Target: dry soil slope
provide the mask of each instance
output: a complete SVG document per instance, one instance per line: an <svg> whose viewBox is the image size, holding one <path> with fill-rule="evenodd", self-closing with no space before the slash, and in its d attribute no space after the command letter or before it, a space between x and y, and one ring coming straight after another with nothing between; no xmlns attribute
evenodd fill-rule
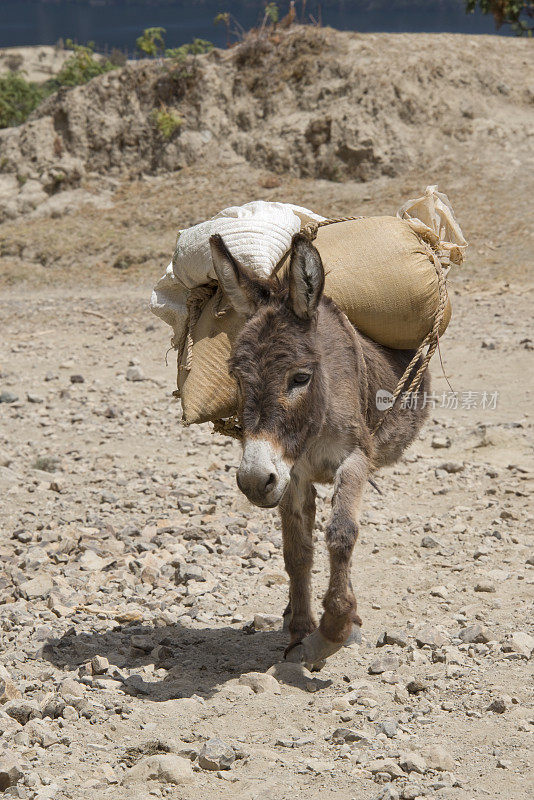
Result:
<svg viewBox="0 0 534 800"><path fill-rule="evenodd" d="M35 189L50 194L79 183L86 173L137 175L178 169L216 155L220 162L240 160L281 173L334 180L366 180L382 175L393 176L415 167L433 168L463 159L472 162L493 151L504 167L522 154L534 129L534 80L527 75L532 46L526 40L441 34L349 34L328 29L298 28L277 39L250 40L230 51L215 51L184 64L141 62L98 77L85 86L62 90L42 104L23 126L0 131L0 216L13 216L14 200L24 181L35 180ZM171 138L162 137L153 113L163 107L183 120Z"/></svg>

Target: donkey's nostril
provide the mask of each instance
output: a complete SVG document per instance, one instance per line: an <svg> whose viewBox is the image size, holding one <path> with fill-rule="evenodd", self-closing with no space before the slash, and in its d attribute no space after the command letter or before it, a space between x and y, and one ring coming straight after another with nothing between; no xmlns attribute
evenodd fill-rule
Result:
<svg viewBox="0 0 534 800"><path fill-rule="evenodd" d="M264 487L265 492L267 492L271 491L274 487L276 483L277 477L275 473L270 473Z"/></svg>

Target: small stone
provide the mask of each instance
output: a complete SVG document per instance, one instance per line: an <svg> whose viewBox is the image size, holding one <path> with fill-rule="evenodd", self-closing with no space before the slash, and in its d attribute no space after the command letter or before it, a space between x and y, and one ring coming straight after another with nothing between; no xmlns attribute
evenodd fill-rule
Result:
<svg viewBox="0 0 534 800"><path fill-rule="evenodd" d="M60 692L61 696L65 699L66 697L70 699L72 697L79 698L83 698L85 695L84 686L73 678L67 677L62 682L60 688Z"/></svg>
<svg viewBox="0 0 534 800"><path fill-rule="evenodd" d="M126 380L134 382L144 381L145 377L144 374L139 366L129 366L126 372Z"/></svg>
<svg viewBox="0 0 534 800"><path fill-rule="evenodd" d="M0 392L0 403L4 403L8 404L16 402L18 400L18 396L9 391L3 390L5 391Z"/></svg>
<svg viewBox="0 0 534 800"><path fill-rule="evenodd" d="M475 585L474 590L475 592L484 593L496 593L496 585L488 581L480 581Z"/></svg>
<svg viewBox="0 0 534 800"><path fill-rule="evenodd" d="M135 634L130 637L130 643L132 647L147 653L153 650L154 646L154 642L151 636L147 635L135 635Z"/></svg>
<svg viewBox="0 0 534 800"><path fill-rule="evenodd" d="M62 712L62 718L68 721L75 721L79 719L79 712L74 706L70 705L65 705L65 706Z"/></svg>
<svg viewBox="0 0 534 800"><path fill-rule="evenodd" d="M254 672L243 674L239 679L239 684L249 686L254 692L256 694L267 692L277 694L281 693L280 685L274 676L266 673Z"/></svg>
<svg viewBox="0 0 534 800"><path fill-rule="evenodd" d="M400 766L405 773L415 772L419 774L424 774L427 768L425 759L420 755L416 753L409 753L402 755L399 762Z"/></svg>
<svg viewBox="0 0 534 800"><path fill-rule="evenodd" d="M85 381L83 375L79 374L74 374L70 376L70 382L73 384L83 384Z"/></svg>
<svg viewBox="0 0 534 800"><path fill-rule="evenodd" d="M479 624L475 624L462 629L459 633L459 637L463 643L488 643L493 639L488 629Z"/></svg>
<svg viewBox="0 0 534 800"><path fill-rule="evenodd" d="M11 717L24 726L30 719L41 717L41 712L36 702L34 702L22 699L16 699L8 701L3 707L3 710Z"/></svg>
<svg viewBox="0 0 534 800"><path fill-rule="evenodd" d="M449 596L449 592L446 586L438 585L440 586L435 586L430 589L431 596L437 597L446 600Z"/></svg>
<svg viewBox="0 0 534 800"><path fill-rule="evenodd" d="M107 658L99 655L96 655L92 658L91 663L93 674L99 675L104 674L108 670L109 666L109 662Z"/></svg>
<svg viewBox="0 0 534 800"><path fill-rule="evenodd" d="M185 584L191 581L204 581L203 572L200 566L195 564L191 564L180 562L176 568L174 580L177 585Z"/></svg>
<svg viewBox="0 0 534 800"><path fill-rule="evenodd" d="M337 728L332 735L332 741L343 741L348 743L361 742L369 742L369 736L362 731L350 728Z"/></svg>
<svg viewBox="0 0 534 800"><path fill-rule="evenodd" d="M128 770L121 783L127 788L137 783L145 784L150 780L164 784L179 785L190 783L193 778L191 762L187 759L171 753L146 756Z"/></svg>
<svg viewBox="0 0 534 800"><path fill-rule="evenodd" d="M390 783L389 783L380 790L378 794L373 797L372 800L399 800L400 796L396 788Z"/></svg>
<svg viewBox="0 0 534 800"><path fill-rule="evenodd" d="M394 692L394 701L402 705L407 705L410 701L410 696L408 692L403 686L397 685Z"/></svg>
<svg viewBox="0 0 534 800"><path fill-rule="evenodd" d="M379 723L379 730L383 733L389 738L394 738L398 731L398 724L396 720L391 719L389 720L385 720Z"/></svg>
<svg viewBox="0 0 534 800"><path fill-rule="evenodd" d="M27 401L33 404L41 404L45 401L44 400L41 396L31 393L27 393Z"/></svg>
<svg viewBox="0 0 534 800"><path fill-rule="evenodd" d="M272 630L280 630L283 625L283 618L277 615L261 614L255 614L253 623L254 629L259 631Z"/></svg>
<svg viewBox="0 0 534 800"><path fill-rule="evenodd" d="M49 595L53 588L53 580L47 575L43 574L22 583L19 588L21 592L28 600L37 599L44 599Z"/></svg>
<svg viewBox="0 0 534 800"><path fill-rule="evenodd" d="M391 655L387 655L372 662L368 669L368 674L381 674L387 671L396 669L399 665L399 660L395 657Z"/></svg>
<svg viewBox="0 0 534 800"><path fill-rule="evenodd" d="M403 633L399 631L389 630L383 633L379 638L377 642L377 647L381 647L387 645L396 645L400 647L404 647L408 646L409 641L407 636Z"/></svg>
<svg viewBox="0 0 534 800"><path fill-rule="evenodd" d="M17 700L22 698L22 694L13 681L6 675L2 675L3 669L0 673L0 704L4 704L12 700Z"/></svg>
<svg viewBox="0 0 534 800"><path fill-rule="evenodd" d="M455 768L455 764L453 759L449 752L442 747L438 746L434 746L427 751L425 751L425 760L428 768L438 771L453 771Z"/></svg>
<svg viewBox="0 0 534 800"><path fill-rule="evenodd" d="M410 695L416 695L428 689L428 684L423 679L419 678L415 678L406 684L406 689Z"/></svg>
<svg viewBox="0 0 534 800"><path fill-rule="evenodd" d="M451 474L459 473L463 470L465 465L462 462L448 461L441 464L439 468Z"/></svg>
<svg viewBox="0 0 534 800"><path fill-rule="evenodd" d="M510 761L499 758L497 761L496 765L498 768L505 769L510 769L512 768L512 764Z"/></svg>
<svg viewBox="0 0 534 800"><path fill-rule="evenodd" d="M212 738L203 744L198 757L198 763L203 769L213 771L224 769L225 770L230 769L236 758L234 750L229 744L217 738Z"/></svg>
<svg viewBox="0 0 534 800"><path fill-rule="evenodd" d="M373 774L381 773L389 775L393 778L397 778L404 777L404 773L400 766L392 759L377 759L367 763L366 768Z"/></svg>
<svg viewBox="0 0 534 800"><path fill-rule="evenodd" d="M529 659L534 651L534 637L523 631L516 631L506 640L502 646L503 652L512 652L517 653Z"/></svg>
<svg viewBox="0 0 534 800"><path fill-rule="evenodd" d="M429 646L432 649L436 649L447 644L449 640L447 636L436 627L429 626L425 626L419 630L415 637L416 642L419 647Z"/></svg>
<svg viewBox="0 0 534 800"><path fill-rule="evenodd" d="M506 698L502 697L493 700L489 706L488 705L488 710L498 714L502 714L506 712L509 708L509 704Z"/></svg>
<svg viewBox="0 0 534 800"><path fill-rule="evenodd" d="M437 435L432 438L431 443L432 448L437 449L445 449L451 447L451 440L448 436L442 435Z"/></svg>
<svg viewBox="0 0 534 800"><path fill-rule="evenodd" d="M85 550L79 558L78 562L82 570L93 572L98 572L102 570L105 565L105 560L92 550Z"/></svg>
<svg viewBox="0 0 534 800"><path fill-rule="evenodd" d="M23 776L23 773L20 764L19 756L14 753L8 752L3 752L0 758L0 792L3 792L10 787L14 787Z"/></svg>
<svg viewBox="0 0 534 800"><path fill-rule="evenodd" d="M421 542L421 546L425 548L434 548L442 546L440 541L433 537L427 535L422 538Z"/></svg>

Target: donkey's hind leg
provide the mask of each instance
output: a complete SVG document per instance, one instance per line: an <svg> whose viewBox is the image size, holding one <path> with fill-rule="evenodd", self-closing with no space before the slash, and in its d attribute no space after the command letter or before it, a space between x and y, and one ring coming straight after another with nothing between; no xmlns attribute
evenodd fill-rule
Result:
<svg viewBox="0 0 534 800"><path fill-rule="evenodd" d="M289 596L289 603L284 613L284 628L289 630L292 644L300 641L317 627L317 622L313 615L311 607L311 572L313 557L313 533L315 518L315 489L311 483L293 477L280 505L282 525L284 562L290 579Z"/></svg>
<svg viewBox="0 0 534 800"><path fill-rule="evenodd" d="M330 577L328 589L323 601L324 612L318 629L304 639L300 645L288 653L289 660L303 662L313 667L319 664L346 644L359 639L359 631L361 621L356 612L357 608L356 599L353 592L350 575L351 557L358 533L359 508L368 473L368 462L362 452L357 451L344 461L337 473L332 504L332 515L326 531L326 538L330 560Z"/></svg>

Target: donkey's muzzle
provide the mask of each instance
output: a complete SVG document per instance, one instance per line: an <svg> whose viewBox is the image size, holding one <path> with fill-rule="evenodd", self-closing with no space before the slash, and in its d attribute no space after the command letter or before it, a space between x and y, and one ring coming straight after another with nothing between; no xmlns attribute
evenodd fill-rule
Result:
<svg viewBox="0 0 534 800"><path fill-rule="evenodd" d="M283 456L280 449L270 440L261 438L246 438L244 445L242 460L237 475L237 483L239 488L253 504L262 507L272 508L278 505L288 485L290 478L290 468Z"/></svg>

